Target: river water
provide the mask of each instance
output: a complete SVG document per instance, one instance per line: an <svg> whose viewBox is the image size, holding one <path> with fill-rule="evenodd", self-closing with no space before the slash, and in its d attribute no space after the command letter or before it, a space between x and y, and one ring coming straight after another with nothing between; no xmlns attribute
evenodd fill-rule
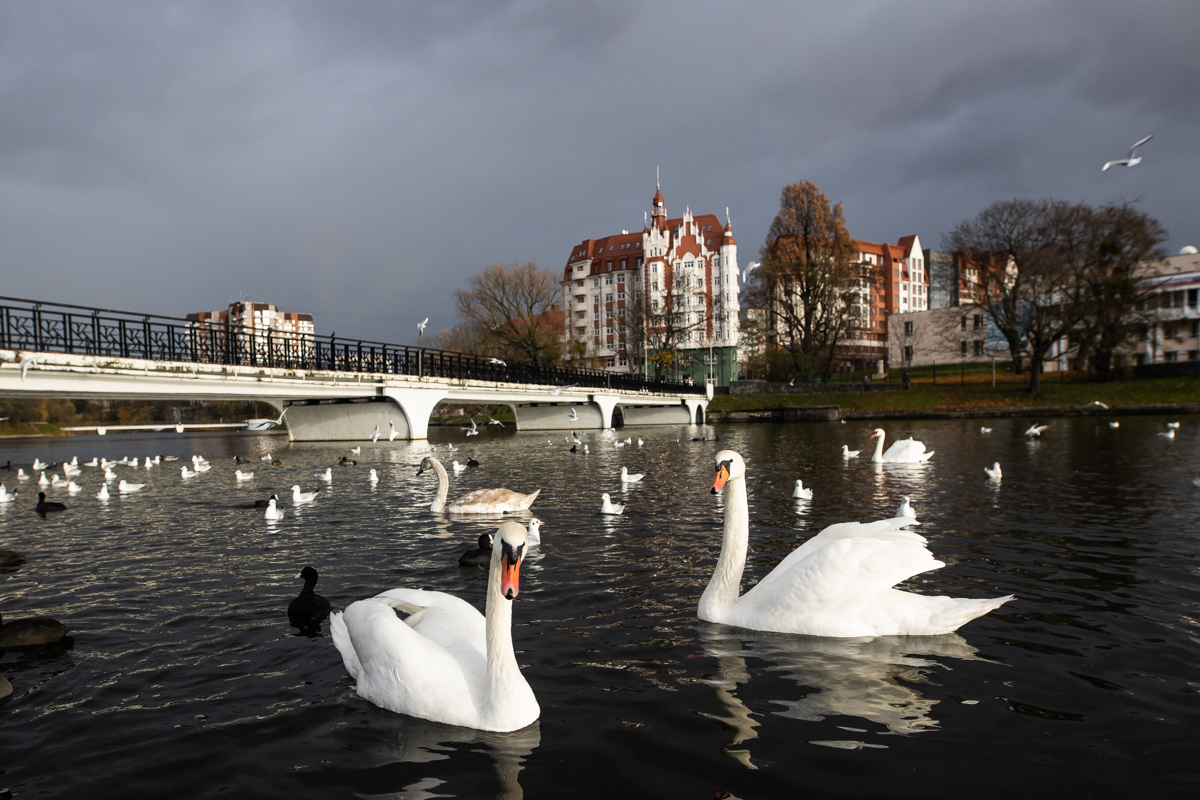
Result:
<svg viewBox="0 0 1200 800"><path fill-rule="evenodd" d="M293 485L316 488L314 474L350 451L345 445L292 444L277 436L232 435L83 437L2 443L0 462L201 453L215 465L209 473L182 481L177 463L116 472L146 489L102 503L94 497L103 476L85 466L79 495L50 491L70 509L42 518L32 511L37 485L26 481L17 502L0 505L0 547L23 551L25 564L0 570L0 610L10 619L45 613L70 625L70 638L37 651L0 653L0 669L15 691L0 707L0 788L28 797L564 798L852 797L881 798L1193 796L1200 788L1200 488L1200 419L1185 418L1174 441L1159 437L1167 419L1125 417L1116 430L1097 419L1054 420L1039 442L1026 439L1022 420L883 423L891 439L912 434L937 452L924 467L872 466L869 423L626 428L634 443L620 450L599 433L584 434L592 453L572 456L562 436L486 429L478 438L436 428L429 443L363 443L357 466L334 467L333 486L274 525L243 505ZM533 509L545 527L523 568L512 633L519 662L543 709L539 723L513 734L484 734L384 712L358 697L327 632L305 637L289 627L285 608L302 586L293 576L308 563L320 570L319 591L338 608L393 586L425 587L454 593L482 608L487 573L456 561L494 521L448 520L428 513L436 481L414 473L432 443L442 460L474 455L482 466L451 478L451 496L492 485L542 493ZM948 636L841 640L757 633L697 622L694 611L719 553L722 508L709 493L716 450L735 449L747 459L752 543L744 586L749 586L804 540L831 522L890 517L902 495L910 496L932 552L948 566L908 582L913 591L979 597L1012 594L1018 599ZM599 516L600 493L627 503L624 517ZM252 459L253 481L236 483L234 455ZM622 464L647 478L625 491L618 480ZM798 477L816 498L799 505L789 497ZM981 468L1001 461L1005 478L989 483ZM843 461L842 443L864 452ZM257 460L269 449L283 466ZM691 441L716 431L721 441Z"/></svg>

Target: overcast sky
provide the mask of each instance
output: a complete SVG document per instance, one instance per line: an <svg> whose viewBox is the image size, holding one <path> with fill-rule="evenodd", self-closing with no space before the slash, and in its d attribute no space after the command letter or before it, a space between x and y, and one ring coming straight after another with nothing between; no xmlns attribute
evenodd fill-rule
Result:
<svg viewBox="0 0 1200 800"><path fill-rule="evenodd" d="M756 257L786 183L810 179L844 209L852 235L879 243L913 233L935 249L946 231L998 199L1047 196L1096 203L1133 199L1169 229L1171 251L1200 242L1200 2L661 2L253 2L4 2L0 10L0 295L173 315L222 308L241 297L314 314L318 332L404 343L413 340L416 321L429 315L431 330L454 324L453 291L482 267L529 260L559 272L576 242L640 227L653 195L657 165L669 214L730 212L742 264ZM1101 173L1100 166L1151 132L1140 166Z"/></svg>

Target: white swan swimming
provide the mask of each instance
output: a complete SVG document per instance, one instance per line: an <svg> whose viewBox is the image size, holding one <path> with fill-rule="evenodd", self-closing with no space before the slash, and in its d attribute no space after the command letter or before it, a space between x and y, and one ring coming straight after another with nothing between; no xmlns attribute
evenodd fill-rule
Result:
<svg viewBox="0 0 1200 800"><path fill-rule="evenodd" d="M842 452L843 458L848 460L848 459L857 457L861 454L859 450L850 451L847 445L843 445Z"/></svg>
<svg viewBox="0 0 1200 800"><path fill-rule="evenodd" d="M294 504L300 504L313 502L319 493L319 489L315 491L306 493L301 491L298 485L292 485L292 500Z"/></svg>
<svg viewBox="0 0 1200 800"><path fill-rule="evenodd" d="M945 565L932 557L922 536L900 529L919 523L908 517L868 523L847 522L829 526L795 550L744 595L738 596L749 541L749 520L744 461L736 452L725 450L716 455L716 476L711 493L724 492L724 534L720 553L712 578L699 601L698 615L701 620L758 630L836 637L900 635L930 635L947 633L1009 601L1012 597L974 599L919 595L892 588L899 582Z"/></svg>
<svg viewBox="0 0 1200 800"><path fill-rule="evenodd" d="M602 495L602 505L600 513L603 515L622 515L625 508L625 504L613 503L608 492Z"/></svg>
<svg viewBox="0 0 1200 800"><path fill-rule="evenodd" d="M498 528L492 549L486 598L486 617L461 598L441 592L398 588L356 603L330 617L330 633L360 696L381 708L436 722L488 731L506 732L525 728L540 717L540 708L517 663L512 641L512 599L518 595L519 569L528 547L528 533L517 522L505 521ZM397 617L394 608L410 614L403 622Z"/></svg>
<svg viewBox="0 0 1200 800"><path fill-rule="evenodd" d="M283 518L285 514L284 510L279 508L274 497L272 497L268 502L267 507L264 513L264 518L267 520L278 520Z"/></svg>
<svg viewBox="0 0 1200 800"><path fill-rule="evenodd" d="M644 477L644 473L634 474L630 474L625 466L621 466L621 479L623 483L633 483L641 481Z"/></svg>
<svg viewBox="0 0 1200 800"><path fill-rule="evenodd" d="M239 482L246 481L250 480L254 478L254 472L243 472L240 470L235 470L235 479Z"/></svg>
<svg viewBox="0 0 1200 800"><path fill-rule="evenodd" d="M993 467L985 467L984 470L990 480L1001 480L1002 476L1001 468L999 462L994 462Z"/></svg>
<svg viewBox="0 0 1200 800"><path fill-rule="evenodd" d="M540 488L529 495L520 494L504 488L482 489L471 492L446 505L448 489L448 476L443 466L435 457L427 456L422 461L417 473L418 477L427 469L433 469L438 477L438 490L434 501L430 506L430 510L436 513L443 511L460 514L490 514L507 513L527 510L533 504L540 492Z"/></svg>
<svg viewBox="0 0 1200 800"><path fill-rule="evenodd" d="M792 496L795 499L809 500L813 499L813 494L812 489L803 487L802 480L798 478L795 483L795 487Z"/></svg>
<svg viewBox="0 0 1200 800"><path fill-rule="evenodd" d="M896 510L895 517L900 518L902 517L915 519L916 517L915 511L911 504L909 496L902 496L901 501Z"/></svg>
<svg viewBox="0 0 1200 800"><path fill-rule="evenodd" d="M145 487L145 484L135 484L129 483L123 479L118 483L118 489L120 493L129 493L139 491Z"/></svg>
<svg viewBox="0 0 1200 800"><path fill-rule="evenodd" d="M878 428L873 431L872 437L878 440L871 462L880 463L919 463L927 461L931 458L935 451L926 451L926 446L921 442L915 441L911 438L897 441L884 453L885 432Z"/></svg>

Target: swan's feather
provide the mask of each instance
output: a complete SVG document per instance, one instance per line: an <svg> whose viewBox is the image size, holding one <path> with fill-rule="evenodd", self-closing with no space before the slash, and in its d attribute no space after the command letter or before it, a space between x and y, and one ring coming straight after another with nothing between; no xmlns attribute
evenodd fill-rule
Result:
<svg viewBox="0 0 1200 800"><path fill-rule="evenodd" d="M540 493L539 489L528 495L520 494L504 488L479 489L462 496L446 507L446 511L458 513L494 513L524 511L530 507Z"/></svg>
<svg viewBox="0 0 1200 800"><path fill-rule="evenodd" d="M895 441L883 454L884 461L903 462L911 462L926 461L934 454L933 450L927 452L925 444L911 438Z"/></svg>
<svg viewBox="0 0 1200 800"><path fill-rule="evenodd" d="M330 615L330 631L336 648L342 657L344 665L348 674L357 681L361 671L361 665L350 638L343 616L342 612L336 612Z"/></svg>

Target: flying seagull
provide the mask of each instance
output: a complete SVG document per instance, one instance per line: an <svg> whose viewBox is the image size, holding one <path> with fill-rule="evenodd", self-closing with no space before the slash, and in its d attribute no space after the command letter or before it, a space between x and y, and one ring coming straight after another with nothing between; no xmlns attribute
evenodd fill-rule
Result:
<svg viewBox="0 0 1200 800"><path fill-rule="evenodd" d="M37 358L30 358L22 361L20 365L21 371L21 379L23 383L26 377L26 373L29 367L37 362Z"/></svg>
<svg viewBox="0 0 1200 800"><path fill-rule="evenodd" d="M1137 142L1130 148L1128 158L1106 162L1102 168L1102 171L1107 171L1114 166L1124 166L1131 167L1136 165L1141 162L1142 157L1135 155L1137 148L1149 141L1154 134L1150 134Z"/></svg>
<svg viewBox="0 0 1200 800"><path fill-rule="evenodd" d="M418 337L423 336L424 331L429 320L427 316L424 320L417 324L418 333Z"/></svg>
<svg viewBox="0 0 1200 800"><path fill-rule="evenodd" d="M744 284L747 281L750 274L753 270L761 266L760 262L750 262L742 272L742 280Z"/></svg>
<svg viewBox="0 0 1200 800"><path fill-rule="evenodd" d="M573 421L578 420L577 412L575 408L571 408L570 411L569 419Z"/></svg>
<svg viewBox="0 0 1200 800"><path fill-rule="evenodd" d="M551 390L551 394L554 396L560 396L564 390L574 388L575 384L569 385L556 387Z"/></svg>
<svg viewBox="0 0 1200 800"><path fill-rule="evenodd" d="M500 359L493 357L489 358L489 362L494 365L507 366L506 362Z"/></svg>
<svg viewBox="0 0 1200 800"><path fill-rule="evenodd" d="M372 444L375 444L380 434L380 429L379 425L375 425L374 429L370 438Z"/></svg>

